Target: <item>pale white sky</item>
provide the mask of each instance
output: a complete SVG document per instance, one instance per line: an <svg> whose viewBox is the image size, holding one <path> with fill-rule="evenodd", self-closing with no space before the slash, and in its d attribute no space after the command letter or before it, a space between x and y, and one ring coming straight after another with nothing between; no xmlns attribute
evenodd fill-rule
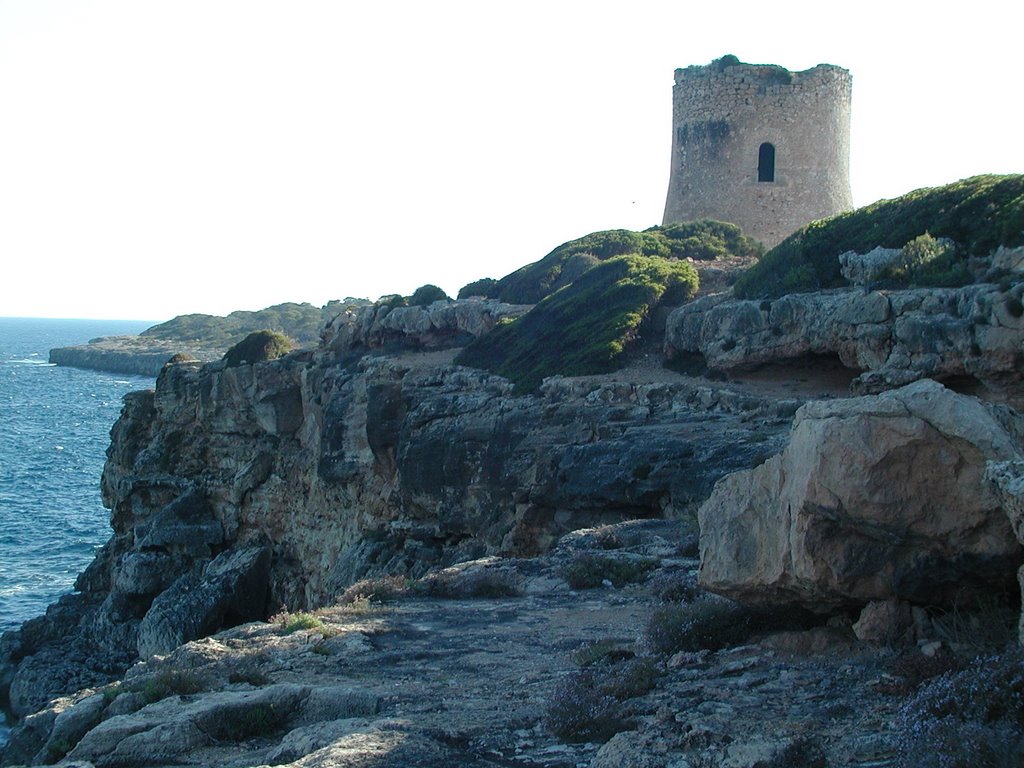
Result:
<svg viewBox="0 0 1024 768"><path fill-rule="evenodd" d="M428 282L453 294L471 279L502 276L568 240L602 228L642 229L660 222L668 183L673 69L725 55L802 70L826 61L850 69L854 77L851 176L856 205L978 173L1024 173L1021 41L1024 4L1004 0L964 2L671 2L586 0L318 2L311 0L0 0L0 316L166 319L189 311L219 314L278 303L409 292Z"/></svg>

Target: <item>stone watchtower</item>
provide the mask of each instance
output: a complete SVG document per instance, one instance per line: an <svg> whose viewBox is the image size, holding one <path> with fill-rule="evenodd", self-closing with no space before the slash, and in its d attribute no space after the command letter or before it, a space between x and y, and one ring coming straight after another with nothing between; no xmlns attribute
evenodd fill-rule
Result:
<svg viewBox="0 0 1024 768"><path fill-rule="evenodd" d="M849 140L851 77L847 70L826 63L802 72L791 72L779 66L745 64L730 55L706 65L676 69L673 96L673 143L670 181L663 224L708 218L734 223L770 248L809 221L838 214L853 207L849 181Z"/></svg>

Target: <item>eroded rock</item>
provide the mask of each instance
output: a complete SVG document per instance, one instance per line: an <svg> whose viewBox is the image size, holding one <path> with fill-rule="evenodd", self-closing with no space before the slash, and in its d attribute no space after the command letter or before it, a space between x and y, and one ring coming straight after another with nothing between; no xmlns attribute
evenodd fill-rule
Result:
<svg viewBox="0 0 1024 768"><path fill-rule="evenodd" d="M853 384L854 393L869 394L898 387L922 378L968 380L988 397L1019 405L1024 369L1021 365L1024 319L1020 314L1020 285L1008 291L993 284L977 284L959 288L927 288L898 291L835 290L787 295L774 300L752 301L712 295L678 308L668 318L664 350L670 359L683 354L701 354L711 369L732 373L809 355L836 355L847 368L863 373Z"/></svg>
<svg viewBox="0 0 1024 768"><path fill-rule="evenodd" d="M1007 409L987 407L976 399L956 394L931 381L922 381L883 395L839 401L809 403L797 413L787 448L758 467L725 477L700 509L702 584L713 591L744 602L759 604L792 603L818 610L896 598L928 605L948 603L961 591L1001 589L1020 564L1022 551L996 495L983 480L986 461L1018 458L1019 444L1003 423L1020 419Z"/></svg>

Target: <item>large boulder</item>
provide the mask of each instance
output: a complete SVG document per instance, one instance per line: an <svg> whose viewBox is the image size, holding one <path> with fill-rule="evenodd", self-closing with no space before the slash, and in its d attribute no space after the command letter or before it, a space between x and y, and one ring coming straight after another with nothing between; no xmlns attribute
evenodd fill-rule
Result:
<svg viewBox="0 0 1024 768"><path fill-rule="evenodd" d="M141 658L167 653L184 643L210 634L223 627L259 619L265 615L271 554L269 547L256 545L224 551L205 566L198 566L180 578L156 598L140 624L138 634L138 651Z"/></svg>
<svg viewBox="0 0 1024 768"><path fill-rule="evenodd" d="M702 584L710 590L750 604L797 604L817 611L893 598L930 605L948 603L960 592L1008 585L1022 560L1022 549L992 487L984 481L986 461L1019 459L1021 418L1008 408L984 405L975 398L959 395L928 379L882 395L808 403L797 412L787 448L761 465L723 478L699 511Z"/></svg>

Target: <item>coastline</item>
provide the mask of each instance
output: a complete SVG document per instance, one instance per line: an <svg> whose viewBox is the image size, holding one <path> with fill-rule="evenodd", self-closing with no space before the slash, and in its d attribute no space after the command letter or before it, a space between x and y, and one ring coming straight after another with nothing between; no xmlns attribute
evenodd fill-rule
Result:
<svg viewBox="0 0 1024 768"><path fill-rule="evenodd" d="M140 336L111 336L94 339L83 345L53 348L49 350L49 362L58 365L120 374L156 377L167 362L176 355L185 355L199 362L210 362L220 358L226 350L175 342L150 340Z"/></svg>

